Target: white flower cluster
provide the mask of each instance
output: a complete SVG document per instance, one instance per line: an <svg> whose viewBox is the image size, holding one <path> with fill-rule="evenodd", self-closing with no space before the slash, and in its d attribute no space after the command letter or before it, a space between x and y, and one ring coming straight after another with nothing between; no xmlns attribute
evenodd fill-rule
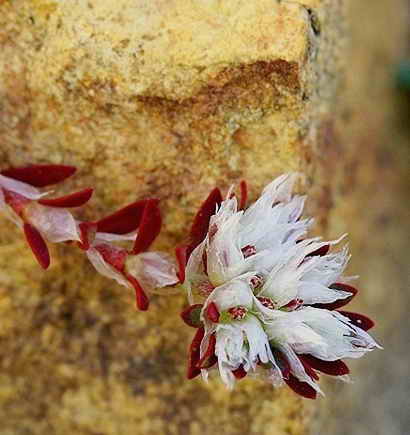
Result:
<svg viewBox="0 0 410 435"><path fill-rule="evenodd" d="M203 303L200 314L202 332L199 351L195 349L197 357L191 355L190 362L206 377L209 371L217 369L224 383L231 389L237 380L255 371L263 373L275 386L285 382L296 392L306 397L314 398L319 391L316 370L343 377L349 372L341 359L359 357L379 346L365 330L372 326L371 321L364 316L333 310L349 302L356 292L352 287L339 282L349 258L347 248L333 253L328 250L342 239L326 242L318 238L305 238L313 220L301 217L306 197L290 194L298 174L285 174L276 179L265 188L260 198L246 210L238 210L237 199L232 195L222 202L210 220L206 237L192 252L186 265L184 285L192 305L199 298Z"/></svg>

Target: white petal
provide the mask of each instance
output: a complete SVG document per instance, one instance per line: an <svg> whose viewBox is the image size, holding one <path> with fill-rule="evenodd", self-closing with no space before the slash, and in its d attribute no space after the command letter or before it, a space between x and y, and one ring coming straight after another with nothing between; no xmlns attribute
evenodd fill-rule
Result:
<svg viewBox="0 0 410 435"><path fill-rule="evenodd" d="M134 231L126 234L118 235L120 234L97 232L96 237L96 241L101 242L125 241L134 241L138 233L138 229Z"/></svg>
<svg viewBox="0 0 410 435"><path fill-rule="evenodd" d="M230 324L218 324L216 328L216 345L215 352L218 357L218 364L221 377L224 382L228 387L232 387L234 382L234 378L231 371L237 369L241 364L246 371L255 370L258 362L259 361L266 363L275 361L274 360L266 335L259 320L254 316L248 315L245 320L234 322Z"/></svg>
<svg viewBox="0 0 410 435"><path fill-rule="evenodd" d="M176 269L172 257L165 253L159 252L146 252L138 255L128 256L126 264L127 271L137 279L144 289L152 289L175 285L179 281L176 273Z"/></svg>
<svg viewBox="0 0 410 435"><path fill-rule="evenodd" d="M231 308L239 306L243 306L249 309L252 309L254 297L247 279L244 279L236 279L214 289L204 305L204 311L209 304L209 303L214 302L220 311L226 311Z"/></svg>
<svg viewBox="0 0 410 435"><path fill-rule="evenodd" d="M327 361L332 361L345 358L358 358L362 356L367 352L379 347L369 334L352 324L349 319L334 311L306 307L302 309L287 313L265 326L270 339L282 344L288 344L295 352L303 354L310 354L320 359Z"/></svg>
<svg viewBox="0 0 410 435"><path fill-rule="evenodd" d="M203 259L203 255L207 241L206 238L201 244L197 246L191 254L187 263L185 271L185 280L183 284L183 287L187 292L188 299L190 304L194 303L192 288L202 282L208 281L208 276L204 273Z"/></svg>
<svg viewBox="0 0 410 435"><path fill-rule="evenodd" d="M0 176L0 186L7 190L14 192L23 196L29 199L36 200L44 196L49 194L50 192L43 193L39 190L32 186L26 183L1 175Z"/></svg>
<svg viewBox="0 0 410 435"><path fill-rule="evenodd" d="M27 206L24 211L25 218L35 227L39 230L44 237L50 242L56 243L60 242L73 240L80 241L80 237L78 232L78 228L75 220L71 213L67 209L44 206L35 202L33 202Z"/></svg>
<svg viewBox="0 0 410 435"><path fill-rule="evenodd" d="M352 294L348 292L340 291L342 290L333 289L315 282L309 282L301 281L299 285L297 294L298 298L302 299L305 305L310 305L320 303L330 303L334 302L338 300L345 299L352 296Z"/></svg>
<svg viewBox="0 0 410 435"><path fill-rule="evenodd" d="M90 261L98 272L102 275L118 282L119 284L130 288L131 286L121 273L120 273L104 260L102 256L94 247L90 247L86 252L86 254Z"/></svg>

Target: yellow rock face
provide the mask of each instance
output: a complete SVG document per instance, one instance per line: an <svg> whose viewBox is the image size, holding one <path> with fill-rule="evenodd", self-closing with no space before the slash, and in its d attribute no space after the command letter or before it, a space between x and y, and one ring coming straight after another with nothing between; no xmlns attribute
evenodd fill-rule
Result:
<svg viewBox="0 0 410 435"><path fill-rule="evenodd" d="M335 91L343 67L344 1L151 0L0 1L0 167L30 163L64 163L77 165L79 173L65 188L92 185L98 190L89 206L77 213L80 219L95 219L140 197L160 196L164 218L164 230L155 247L168 250L184 238L191 218L211 187L217 185L225 189L242 178L249 179L254 197L261 187L281 172L298 169L308 175L305 190L311 186L317 158L316 139L323 136L322 120L334 117ZM274 390L257 380L244 380L232 394L214 380L208 384L184 379L186 350L192 332L177 317L185 302L183 296L153 296L149 313L135 313L131 293L98 275L76 249L66 246L53 247L53 265L47 273L42 272L31 257L19 232L3 219L0 234L0 416L5 434L212 434L304 434L309 413L307 406L286 390ZM329 193L322 193L313 208L325 219L329 211Z"/></svg>

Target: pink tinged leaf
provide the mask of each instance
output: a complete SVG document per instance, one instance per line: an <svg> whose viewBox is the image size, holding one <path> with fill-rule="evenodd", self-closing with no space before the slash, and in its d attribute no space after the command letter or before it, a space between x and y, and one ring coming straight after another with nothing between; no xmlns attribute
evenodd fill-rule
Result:
<svg viewBox="0 0 410 435"><path fill-rule="evenodd" d="M81 250L87 251L90 247L91 240L93 240L97 231L97 225L91 222L83 222L79 224L80 237L81 241L81 242L77 243Z"/></svg>
<svg viewBox="0 0 410 435"><path fill-rule="evenodd" d="M354 325L365 331L369 330L375 326L375 322L371 319L365 315L353 312L341 311L337 311L344 316L349 318Z"/></svg>
<svg viewBox="0 0 410 435"><path fill-rule="evenodd" d="M317 397L317 393L308 383L299 381L296 377L291 374L290 374L288 379L284 379L284 380L289 387L296 393L301 396L305 398L312 399L316 399Z"/></svg>
<svg viewBox="0 0 410 435"><path fill-rule="evenodd" d="M206 309L206 314L209 320L215 323L218 323L220 315L219 311L215 303L214 302L210 302Z"/></svg>
<svg viewBox="0 0 410 435"><path fill-rule="evenodd" d="M203 326L203 322L201 321L200 316L203 305L201 304L195 304L188 307L184 310L182 311L180 315L182 319L187 325L195 328L199 328Z"/></svg>
<svg viewBox="0 0 410 435"><path fill-rule="evenodd" d="M207 198L202 204L199 210L194 219L190 232L190 243L188 251L188 258L191 253L205 238L207 234L209 226L210 219L216 212L217 207L222 203L222 195L219 188L214 188L211 192Z"/></svg>
<svg viewBox="0 0 410 435"><path fill-rule="evenodd" d="M358 292L357 289L349 285L341 283L335 283L329 286L329 287L336 290L339 290L353 294L352 296L342 299L336 301L331 303L317 304L312 304L311 307L318 308L330 310L334 310L342 307L346 305L351 302Z"/></svg>
<svg viewBox="0 0 410 435"><path fill-rule="evenodd" d="M237 369L233 370L232 369L232 374L234 375L237 380L244 379L242 378L246 377L247 373L241 364Z"/></svg>
<svg viewBox="0 0 410 435"><path fill-rule="evenodd" d="M248 186L246 181L244 180L243 179L240 183L240 195L239 210L244 210L247 204L248 194Z"/></svg>
<svg viewBox="0 0 410 435"><path fill-rule="evenodd" d="M37 229L31 225L26 222L23 227L26 239L30 247L41 267L45 269L49 268L50 262L50 258L48 249L46 244L43 238Z"/></svg>
<svg viewBox="0 0 410 435"><path fill-rule="evenodd" d="M26 198L20 194L3 189L5 202L12 208L15 213L21 217L24 209L31 201L31 200Z"/></svg>
<svg viewBox="0 0 410 435"><path fill-rule="evenodd" d="M178 270L177 275L180 282L182 284L185 280L185 272L187 261L187 254L188 246L186 245L180 245L176 247L175 252L176 257L178 265Z"/></svg>
<svg viewBox="0 0 410 435"><path fill-rule="evenodd" d="M136 304L137 308L141 311L147 311L149 307L149 299L137 279L130 275L126 275L126 277L133 287L135 291Z"/></svg>
<svg viewBox="0 0 410 435"><path fill-rule="evenodd" d="M157 199L148 199L146 203L142 217L139 227L137 236L134 245L132 253L136 255L147 250L148 250L151 245L160 232L161 230L162 220L160 210L158 206L159 200Z"/></svg>
<svg viewBox="0 0 410 435"><path fill-rule="evenodd" d="M126 258L128 254L126 250L122 248L113 245L102 243L95 246L95 248L100 254L103 257L104 261L120 272L124 272L125 262Z"/></svg>
<svg viewBox="0 0 410 435"><path fill-rule="evenodd" d="M216 337L213 333L209 338L208 346L207 349L204 354L198 362L196 366L200 369L208 369L210 368L217 363L217 358L215 354L216 341Z"/></svg>
<svg viewBox="0 0 410 435"><path fill-rule="evenodd" d="M315 256L322 256L326 255L329 251L330 247L330 245L326 245L314 251L307 255L308 257Z"/></svg>
<svg viewBox="0 0 410 435"><path fill-rule="evenodd" d="M122 235L130 233L136 230L140 224L146 204L146 200L140 200L142 201L137 201L96 222L98 232L116 234Z"/></svg>
<svg viewBox="0 0 410 435"><path fill-rule="evenodd" d="M70 208L79 207L83 205L89 201L93 193L93 188L88 188L81 191L57 198L51 199L41 199L37 202L45 206L66 208Z"/></svg>
<svg viewBox="0 0 410 435"><path fill-rule="evenodd" d="M319 371L325 374L333 376L341 376L346 375L350 373L348 366L341 360L331 361L324 361L317 358L311 355L299 355L299 358L305 361L310 366L314 369Z"/></svg>
<svg viewBox="0 0 410 435"><path fill-rule="evenodd" d="M202 371L197 367L200 357L200 346L205 333L204 327L200 327L196 332L189 349L188 361L187 376L188 379L192 379L199 375Z"/></svg>
<svg viewBox="0 0 410 435"><path fill-rule="evenodd" d="M60 165L31 165L31 166L15 168L11 168L0 172L3 175L28 184L35 187L43 187L59 183L71 176L76 172L76 168L72 166Z"/></svg>

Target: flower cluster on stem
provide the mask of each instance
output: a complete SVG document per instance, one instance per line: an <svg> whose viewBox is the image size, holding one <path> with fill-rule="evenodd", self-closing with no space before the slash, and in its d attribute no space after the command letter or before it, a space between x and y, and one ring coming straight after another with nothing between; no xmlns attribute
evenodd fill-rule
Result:
<svg viewBox="0 0 410 435"><path fill-rule="evenodd" d="M192 379L201 373L206 379L210 372L218 372L222 380L229 388L233 388L236 382L248 375L258 373L275 386L285 383L294 391L304 397L314 399L320 391L318 372L347 380L349 370L343 359L358 358L379 346L367 332L375 323L362 314L339 310L358 293L355 288L345 283L342 275L349 259L347 246L337 251L330 249L342 240L324 241L319 238L308 238L307 233L313 222L310 218L301 217L306 197L291 194L298 174L285 174L276 179L266 187L257 201L245 209L247 194L246 185L242 182L240 200L230 192L224 201L218 188L213 190L200 209L193 223L188 242L175 249L179 265L179 277L191 304L182 314L183 321L197 329L189 351L188 378Z"/></svg>

